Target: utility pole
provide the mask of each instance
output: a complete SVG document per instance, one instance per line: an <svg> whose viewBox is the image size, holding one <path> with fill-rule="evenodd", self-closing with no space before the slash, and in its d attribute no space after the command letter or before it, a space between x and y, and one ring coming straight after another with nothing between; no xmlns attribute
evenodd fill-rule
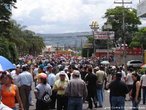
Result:
<svg viewBox="0 0 146 110"><path fill-rule="evenodd" d="M95 38L95 34L99 28L99 26L97 22L96 21L92 21L91 25L89 25L92 30L93 38L93 51L95 57L96 55L96 49Z"/></svg>
<svg viewBox="0 0 146 110"><path fill-rule="evenodd" d="M127 55L126 50L126 43L125 39L126 41L125 36L125 9L124 11L125 7L125 4L132 4L132 2L126 2L123 0L120 2L118 2L114 1L115 4L122 4L123 9L122 16L122 32L123 36L124 50L123 49L124 63L125 71L127 74L127 70L126 59L126 53Z"/></svg>

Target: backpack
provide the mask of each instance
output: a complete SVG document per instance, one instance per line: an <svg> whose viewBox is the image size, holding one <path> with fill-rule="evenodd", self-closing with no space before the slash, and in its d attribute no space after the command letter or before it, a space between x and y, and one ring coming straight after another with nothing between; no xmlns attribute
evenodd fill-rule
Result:
<svg viewBox="0 0 146 110"><path fill-rule="evenodd" d="M45 91L41 99L44 103L48 104L52 101L51 100L49 93L46 91Z"/></svg>

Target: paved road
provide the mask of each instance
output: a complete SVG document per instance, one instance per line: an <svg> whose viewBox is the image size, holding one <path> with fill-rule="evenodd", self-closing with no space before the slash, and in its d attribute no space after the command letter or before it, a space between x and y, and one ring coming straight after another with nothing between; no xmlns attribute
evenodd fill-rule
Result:
<svg viewBox="0 0 146 110"><path fill-rule="evenodd" d="M109 104L110 106L109 101L109 91L105 91L105 97L104 104L103 108L95 108L92 110L110 110L110 108ZM126 101L125 106L125 110L131 110L131 105L132 107L131 102L132 101ZM140 109L138 110L146 110L146 105L143 105L142 102L142 100L140 104ZM83 110L88 110L87 107L88 107L88 103L86 101L83 105ZM30 109L31 110L35 110L35 106L31 106ZM35 104L36 99L35 101L34 95L33 93L33 101Z"/></svg>

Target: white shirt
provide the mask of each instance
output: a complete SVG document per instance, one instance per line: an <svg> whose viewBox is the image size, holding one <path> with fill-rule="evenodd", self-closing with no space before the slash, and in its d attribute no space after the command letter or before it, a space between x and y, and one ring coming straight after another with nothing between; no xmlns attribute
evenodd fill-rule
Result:
<svg viewBox="0 0 146 110"><path fill-rule="evenodd" d="M19 82L17 82L18 74L16 74L16 70L13 70L11 73L11 75L14 81L14 84L18 86L19 88L20 86Z"/></svg>
<svg viewBox="0 0 146 110"><path fill-rule="evenodd" d="M122 74L121 80L125 82L126 75L125 71L122 70L121 72Z"/></svg>
<svg viewBox="0 0 146 110"><path fill-rule="evenodd" d="M141 87L146 86L146 74L145 74L141 76L142 85L143 86Z"/></svg>
<svg viewBox="0 0 146 110"><path fill-rule="evenodd" d="M0 110L12 110L12 109L5 105L1 102L0 103Z"/></svg>
<svg viewBox="0 0 146 110"><path fill-rule="evenodd" d="M133 74L129 73L128 72L127 76L126 80L127 78L126 83L128 85L133 85L133 82L132 75Z"/></svg>

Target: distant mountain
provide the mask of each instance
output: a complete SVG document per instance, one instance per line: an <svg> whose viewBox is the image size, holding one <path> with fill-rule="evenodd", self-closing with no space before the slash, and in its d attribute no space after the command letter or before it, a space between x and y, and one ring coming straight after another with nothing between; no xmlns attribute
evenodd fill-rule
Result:
<svg viewBox="0 0 146 110"><path fill-rule="evenodd" d="M50 34L38 34L39 36L46 37L66 37L73 36L77 37L78 35L78 37L83 36L87 36L93 34L90 32L75 32L73 33L64 33Z"/></svg>
<svg viewBox="0 0 146 110"><path fill-rule="evenodd" d="M90 32L76 32L74 33L69 33L53 34L37 34L43 38L46 45L60 46L69 47L80 47L86 42L87 38L87 36L89 36L93 34Z"/></svg>

